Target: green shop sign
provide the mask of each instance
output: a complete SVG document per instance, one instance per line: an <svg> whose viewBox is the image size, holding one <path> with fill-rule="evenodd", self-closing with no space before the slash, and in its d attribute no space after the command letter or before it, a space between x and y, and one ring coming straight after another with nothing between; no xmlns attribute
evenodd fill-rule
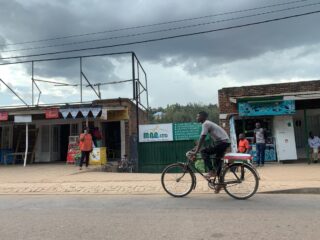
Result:
<svg viewBox="0 0 320 240"><path fill-rule="evenodd" d="M174 123L173 126L173 137L175 141L188 140L198 140L201 133L201 124L197 123Z"/></svg>
<svg viewBox="0 0 320 240"><path fill-rule="evenodd" d="M139 142L150 142L169 141L173 141L194 140L198 140L201 132L201 124L197 123L170 123L168 124L155 124L143 125L139 125Z"/></svg>

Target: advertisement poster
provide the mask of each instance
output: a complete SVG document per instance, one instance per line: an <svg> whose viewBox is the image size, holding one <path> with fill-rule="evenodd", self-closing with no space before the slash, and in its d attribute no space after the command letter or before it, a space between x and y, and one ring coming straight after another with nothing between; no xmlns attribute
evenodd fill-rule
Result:
<svg viewBox="0 0 320 240"><path fill-rule="evenodd" d="M160 124L140 125L139 128L139 142L152 142L169 141L173 141L173 126L170 122L170 124Z"/></svg>
<svg viewBox="0 0 320 240"><path fill-rule="evenodd" d="M0 112L0 121L8 121L8 112Z"/></svg>
<svg viewBox="0 0 320 240"><path fill-rule="evenodd" d="M57 108L52 108L50 109L46 109L45 112L45 118L48 119L58 119L59 117L59 109Z"/></svg>

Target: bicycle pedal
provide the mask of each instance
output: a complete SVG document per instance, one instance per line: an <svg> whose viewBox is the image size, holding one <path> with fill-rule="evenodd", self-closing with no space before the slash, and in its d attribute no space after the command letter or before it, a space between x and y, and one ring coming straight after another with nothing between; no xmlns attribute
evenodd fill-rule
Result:
<svg viewBox="0 0 320 240"><path fill-rule="evenodd" d="M208 182L208 186L210 189L215 190L215 186L216 186L214 182L214 180L209 180Z"/></svg>

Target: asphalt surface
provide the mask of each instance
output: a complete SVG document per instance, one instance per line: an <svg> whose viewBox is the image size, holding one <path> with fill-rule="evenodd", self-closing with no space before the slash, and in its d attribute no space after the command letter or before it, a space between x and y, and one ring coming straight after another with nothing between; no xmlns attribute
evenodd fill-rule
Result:
<svg viewBox="0 0 320 240"><path fill-rule="evenodd" d="M57 239L79 240L110 239L114 240L121 239L139 240L176 239L266 239L285 239L296 240L319 239L320 231L320 195L256 195L251 199L243 201L235 200L224 194L192 194L185 198L175 198L164 195L141 196L101 195L58 196L12 195L0 196L0 238L4 240L46 240Z"/></svg>

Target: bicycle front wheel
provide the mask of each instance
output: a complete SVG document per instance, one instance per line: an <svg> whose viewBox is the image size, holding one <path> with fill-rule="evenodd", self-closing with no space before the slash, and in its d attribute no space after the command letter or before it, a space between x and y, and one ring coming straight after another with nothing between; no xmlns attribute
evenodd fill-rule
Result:
<svg viewBox="0 0 320 240"><path fill-rule="evenodd" d="M183 197L187 195L192 191L194 184L194 179L193 174L189 168L186 165L177 163L178 164L173 164L168 166L163 170L161 178L161 182L164 189L169 195L176 197Z"/></svg>
<svg viewBox="0 0 320 240"><path fill-rule="evenodd" d="M259 180L256 171L250 166L241 163L237 163L231 165L226 168L223 174L223 178L224 188L227 194L236 199L242 200L247 199L253 196L256 192L258 188L259 184Z"/></svg>

